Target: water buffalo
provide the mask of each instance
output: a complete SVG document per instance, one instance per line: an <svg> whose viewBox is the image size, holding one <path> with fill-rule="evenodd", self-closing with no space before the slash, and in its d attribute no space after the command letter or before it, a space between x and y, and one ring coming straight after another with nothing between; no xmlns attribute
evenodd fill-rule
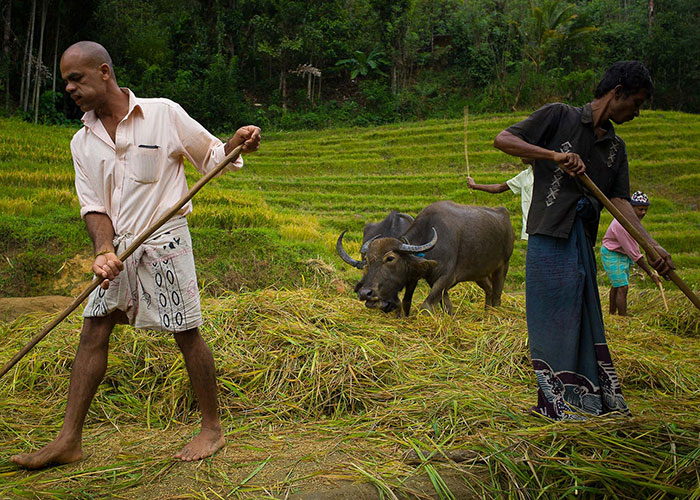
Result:
<svg viewBox="0 0 700 500"><path fill-rule="evenodd" d="M342 247L342 241L345 231L340 235L336 245L336 249L341 258L346 262L359 269L363 269L365 263L364 257L369 242L381 236L388 237L399 238L408 228L414 220L413 216L395 211L391 211L388 216L381 221L376 223L367 223L363 229L363 238L360 253L363 260L357 261L349 257ZM363 282L361 279L356 285L354 289L356 293L363 287Z"/></svg>
<svg viewBox="0 0 700 500"><path fill-rule="evenodd" d="M486 306L499 306L505 278L514 244L514 235L507 208L501 207L493 208L461 205L450 201L442 201L431 204L422 211L401 237L379 237L368 241L363 245L365 252L362 262L352 259L342 248L342 233L338 239L337 248L342 258L349 264L364 270L364 275L357 290L359 298L365 302L367 307L379 308L386 313L400 308L398 294L405 287L405 292L401 303L404 314L408 315L416 285L422 277L432 287L421 307L432 311L440 302L448 312L453 312L447 291L457 283L465 281L475 281L485 292Z"/></svg>

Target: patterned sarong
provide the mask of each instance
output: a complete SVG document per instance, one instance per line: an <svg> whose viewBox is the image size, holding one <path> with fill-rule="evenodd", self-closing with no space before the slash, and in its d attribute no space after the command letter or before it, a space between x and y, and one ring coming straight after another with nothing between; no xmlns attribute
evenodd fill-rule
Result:
<svg viewBox="0 0 700 500"><path fill-rule="evenodd" d="M601 246L601 261L608 277L611 283L612 287L620 287L629 285L630 268L634 263L630 257L622 253L610 250L603 246Z"/></svg>
<svg viewBox="0 0 700 500"><path fill-rule="evenodd" d="M116 310L124 311L132 325L138 328L179 332L200 326L202 322L199 297L190 235L185 217L179 217L168 222L154 235L137 249L124 263L125 268L111 283L107 290L98 287L90 296L83 313L83 317L98 317L105 316ZM128 233L114 238L116 254L123 252L135 239L134 235Z"/></svg>
<svg viewBox="0 0 700 500"><path fill-rule="evenodd" d="M583 219L578 211L574 226L568 239L539 235L530 235L526 263L526 309L531 357L538 385L538 402L533 411L555 420L584 420L585 414L598 415L614 411L630 415L619 385L605 338L601 306L596 280L596 265L592 245L586 238Z"/></svg>

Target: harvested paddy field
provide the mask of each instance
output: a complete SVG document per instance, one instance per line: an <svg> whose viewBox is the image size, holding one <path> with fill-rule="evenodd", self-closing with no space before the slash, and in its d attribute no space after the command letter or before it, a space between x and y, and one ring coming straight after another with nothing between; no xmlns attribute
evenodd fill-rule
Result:
<svg viewBox="0 0 700 500"><path fill-rule="evenodd" d="M7 460L11 455L48 442L59 428L81 318L72 315L18 365L2 382L3 416L0 497L34 498L368 498L393 497L452 498L607 496L618 498L686 498L698 493L698 457L700 453L700 378L697 372L697 355L700 350L699 319L678 292L670 292L671 311L664 312L661 298L648 290L631 295L632 318L607 317L608 337L624 392L634 416L598 418L584 423L552 423L527 413L534 400L534 377L529 366L523 295L506 295L503 308L484 312L480 289L464 284L453 300L457 310L453 317L423 315L398 319L365 309L354 299L319 289L265 290L206 300L204 334L216 359L227 446L210 459L186 465L170 458L197 430L198 414L181 358L171 337L121 326L113 334L108 372L88 415L83 461L37 472L20 471ZM52 317L44 314L22 316L0 326L2 359L7 359ZM340 488L344 496L331 496Z"/></svg>
<svg viewBox="0 0 700 500"><path fill-rule="evenodd" d="M700 443L700 318L688 300L670 284L665 285L669 311L653 284L634 276L629 299L631 318L605 317L609 346L633 418L612 416L579 423L553 423L530 414L536 382L529 363L523 289L525 242L517 241L501 309L484 311L482 291L469 282L454 287L454 316L422 314L400 319L364 308L351 291L360 273L344 265L333 252L337 235L347 228L346 249L358 254L363 224L398 210L416 215L423 206L441 199L509 208L516 233L520 230L519 199L507 193L495 196L466 190L462 120L443 120L364 129L266 134L261 152L248 158L244 171L217 179L194 199L195 210L190 219L206 318L202 333L214 352L227 445L211 459L185 465L170 458L197 432L199 415L176 344L170 336L119 326L113 334L107 374L88 413L82 462L34 472L18 470L8 457L47 444L59 429L81 322L79 310L62 323L0 381L3 416L0 427L0 498L670 498L698 498ZM0 296L0 306L20 297L29 298L0 312L0 360L4 363L53 318L46 295L75 296L89 279L89 241L78 215L68 145L72 130L0 120ZM700 279L700 199L700 117L680 113L651 112L617 130L628 144L633 188L647 191L653 202L644 226L673 254L680 276L696 290ZM523 114L470 118L470 172L482 183L501 182L518 171L519 165L490 146L496 133ZM608 283L601 272L599 282L605 310ZM422 301L427 287L419 286L414 303ZM611 218L604 212L599 240Z"/></svg>

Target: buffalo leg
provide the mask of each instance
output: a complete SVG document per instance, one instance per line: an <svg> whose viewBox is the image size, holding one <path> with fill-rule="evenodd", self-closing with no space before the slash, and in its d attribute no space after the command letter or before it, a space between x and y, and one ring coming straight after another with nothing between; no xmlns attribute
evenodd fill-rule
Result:
<svg viewBox="0 0 700 500"><path fill-rule="evenodd" d="M404 314L407 318L409 316L412 300L415 289L417 285L417 281L410 281L406 286L404 294L402 301L402 306Z"/></svg>
<svg viewBox="0 0 700 500"><path fill-rule="evenodd" d="M441 302L443 307L447 313L452 314L453 312L453 307L447 291L446 289L443 293Z"/></svg>
<svg viewBox="0 0 700 500"><path fill-rule="evenodd" d="M422 309L426 309L432 312L436 304L442 300L443 296L446 292L454 283L447 277L441 277L432 285L430 293L420 307Z"/></svg>
<svg viewBox="0 0 700 500"><path fill-rule="evenodd" d="M477 285L484 290L485 294L485 307L493 306L493 288L492 282L490 278L484 278L476 281Z"/></svg>
<svg viewBox="0 0 700 500"><path fill-rule="evenodd" d="M501 306L501 297L504 286L505 277L508 269L508 264L505 264L498 269L492 273L491 277L492 285L492 306L497 307Z"/></svg>

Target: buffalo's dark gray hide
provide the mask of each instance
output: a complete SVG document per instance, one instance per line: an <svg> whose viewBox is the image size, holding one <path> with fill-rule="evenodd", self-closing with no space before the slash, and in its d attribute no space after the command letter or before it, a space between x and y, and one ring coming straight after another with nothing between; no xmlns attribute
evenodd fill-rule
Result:
<svg viewBox="0 0 700 500"><path fill-rule="evenodd" d="M453 312L447 291L457 283L465 281L475 281L486 293L486 306L499 306L505 278L514 243L514 235L507 209L460 205L449 201L441 201L430 205L423 210L400 238L380 237L369 242L363 261L364 275L357 290L359 298L365 301L367 307L375 307L389 313L399 307L398 293L405 288L402 306L405 315L409 315L413 293L418 282L422 278L426 280L432 289L421 307L432 311L436 305L441 303L449 313Z"/></svg>

